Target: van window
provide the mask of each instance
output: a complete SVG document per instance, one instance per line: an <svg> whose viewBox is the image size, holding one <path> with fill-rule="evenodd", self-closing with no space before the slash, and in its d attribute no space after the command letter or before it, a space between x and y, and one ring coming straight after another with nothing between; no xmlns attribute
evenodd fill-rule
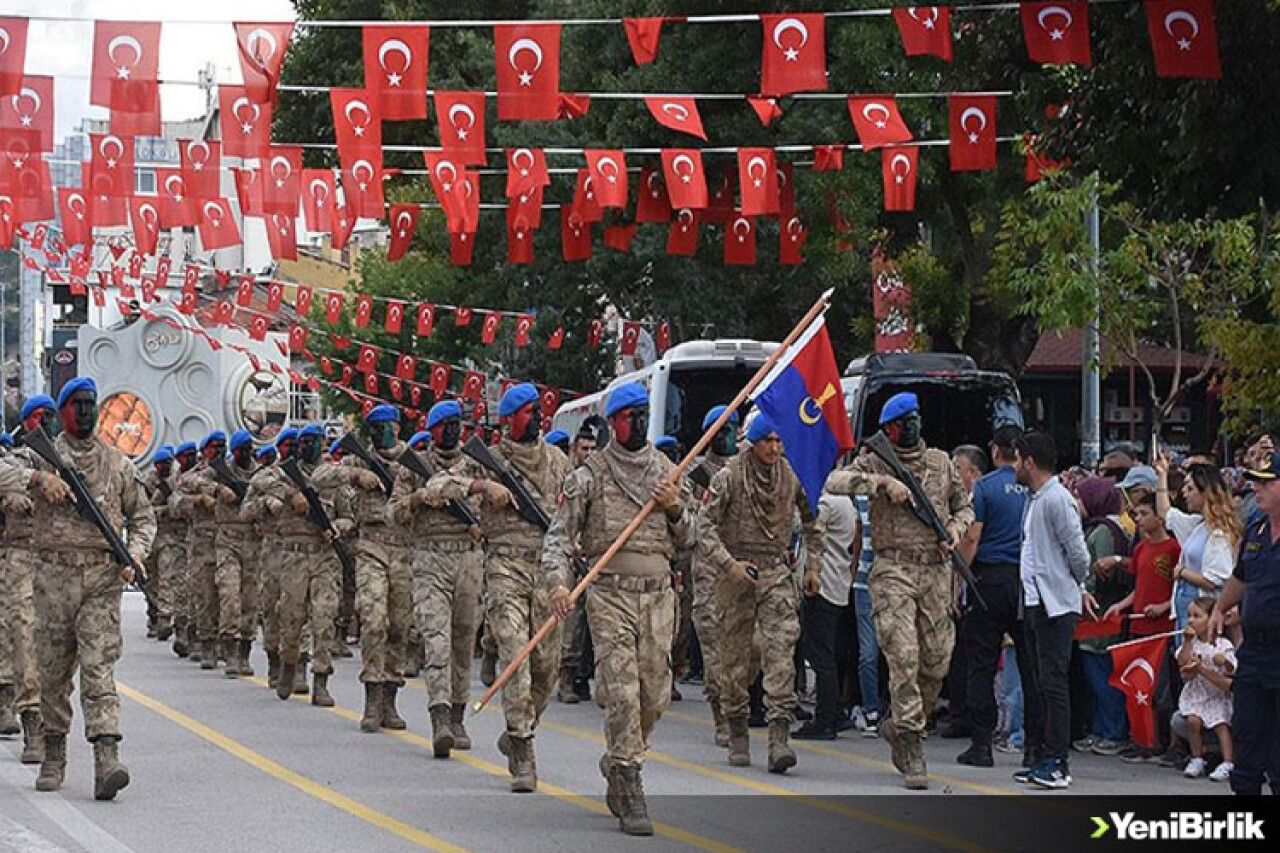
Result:
<svg viewBox="0 0 1280 853"><path fill-rule="evenodd" d="M890 397L901 391L915 392L920 400L924 439L929 446L949 451L958 445L968 443L986 446L996 428L1007 425L1023 426L1023 418L1014 393L999 377L971 379L953 377L945 379L924 379L898 383L890 381L877 386L864 399L860 425L855 423L856 438L860 439L871 435L879 429L878 420L880 410Z"/></svg>
<svg viewBox="0 0 1280 853"><path fill-rule="evenodd" d="M691 448L702 435L701 425L706 413L714 406L730 402L746 383L759 365L736 364L719 366L712 368L687 368L673 367L668 380L667 406L664 419L664 434L674 435L684 448ZM743 405L739 411L740 418L745 416L750 405Z"/></svg>

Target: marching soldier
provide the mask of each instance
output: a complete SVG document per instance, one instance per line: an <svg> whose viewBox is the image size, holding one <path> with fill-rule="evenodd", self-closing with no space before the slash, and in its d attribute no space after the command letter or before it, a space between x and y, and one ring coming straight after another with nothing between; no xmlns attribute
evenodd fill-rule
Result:
<svg viewBox="0 0 1280 853"><path fill-rule="evenodd" d="M152 459L152 469L143 481L157 521L157 533L148 566L150 593L156 604L156 640L167 641L174 631L174 596L180 573L186 560L186 529L181 520L173 517L169 511L168 503L176 485L174 473L174 447L165 444L157 450Z"/></svg>
<svg viewBox="0 0 1280 853"><path fill-rule="evenodd" d="M219 658L227 652L219 649L220 598L217 583L217 512L219 487L210 467L212 458L226 454L226 434L216 430L207 435L199 444L200 462L179 477L177 489L170 500L170 511L190 522L188 554L188 594L194 602L194 631L199 647L200 669L215 670Z"/></svg>
<svg viewBox="0 0 1280 853"><path fill-rule="evenodd" d="M196 631L196 602L192 578L193 564L190 558L191 532L191 522L184 516L176 512L174 506L169 506L168 519L175 524L175 533L182 543L182 560L173 580L174 652L179 658L187 658L199 663L199 643ZM195 442L185 442L178 445L174 453L174 460L177 464L170 499L177 494L177 484L181 477L196 466L198 458L198 450Z"/></svg>
<svg viewBox="0 0 1280 853"><path fill-rule="evenodd" d="M242 502L235 489L217 478L218 503L216 508L217 528L216 541L217 561L216 580L220 604L219 629L226 655L225 676L229 678L254 675L249 660L253 639L257 635L260 539L254 522L241 516ZM247 486L256 470L252 437L247 430L239 429L233 433L229 442L230 456L226 468L234 479L242 483L247 495Z"/></svg>
<svg viewBox="0 0 1280 853"><path fill-rule="evenodd" d="M671 562L679 548L692 545L692 520L681 501L680 485L669 478L672 462L647 442L649 412L647 391L638 383L628 383L611 391L605 409L615 439L567 476L563 499L547 534L542 560L557 615L562 619L570 613L569 589L574 583L573 561L580 541L582 556L591 562L601 556L651 497L658 505L587 590L587 615L597 657L596 674L606 692L605 733L607 751L599 763L607 784L607 804L627 835L652 835L641 777L644 754L656 723L671 700L671 652L676 616L676 597L672 585Z"/></svg>
<svg viewBox="0 0 1280 853"><path fill-rule="evenodd" d="M920 483L952 539L949 546L940 547L932 531L917 519L910 506L911 494L907 486L894 477L888 465L873 454L860 455L848 468L832 473L826 487L830 493L870 496L870 521L875 555L869 578L876 632L889 669L892 716L879 729L891 745L893 765L904 775L907 789L927 789L928 779L922 744L927 718L938 697L951 660L956 630L949 611L953 578L948 555L974 520L970 495L947 453L927 447L922 439L919 406L916 395L906 392L891 397L882 410L879 423L901 461Z"/></svg>
<svg viewBox="0 0 1280 853"><path fill-rule="evenodd" d="M350 658L353 654L347 643L356 609L356 597L357 581L354 570L343 567L342 573L340 603L333 640L333 655L337 657ZM345 454L340 438L329 443L324 460L334 464L342 464Z"/></svg>

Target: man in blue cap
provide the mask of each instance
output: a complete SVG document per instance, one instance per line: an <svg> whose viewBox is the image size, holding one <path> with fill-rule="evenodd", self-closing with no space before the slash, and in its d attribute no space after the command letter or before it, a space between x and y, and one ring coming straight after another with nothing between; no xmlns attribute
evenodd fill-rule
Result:
<svg viewBox="0 0 1280 853"><path fill-rule="evenodd" d="M595 645L599 686L607 698L604 724L606 749L599 766L607 782L607 802L625 834L652 835L641 778L643 759L654 728L671 699L671 652L676 616L676 595L672 586L671 563L678 548L693 546L692 515L682 503L680 484L670 476L675 466L649 443L649 401L645 386L632 382L618 386L608 395L605 411L614 439L569 475L564 484L564 494L548 532L542 560L557 617L563 619L570 613L569 590L575 583L574 557L579 554L592 563L605 553L640 510L652 499L656 505L587 591L587 616Z"/></svg>
<svg viewBox="0 0 1280 853"><path fill-rule="evenodd" d="M220 647L220 635L224 638L231 625L220 625L220 618L223 613L217 580L217 508L222 488L210 466L211 459L225 455L227 442L225 433L215 429L199 442L200 461L192 468L179 476L175 493L170 500L171 511L190 522L188 554L187 589L194 614L194 631L199 650L199 660L202 671L216 669L218 660L230 658L229 650Z"/></svg>
<svg viewBox="0 0 1280 853"><path fill-rule="evenodd" d="M880 732L891 744L893 765L903 774L906 789L927 789L928 778L922 743L927 719L936 702L949 667L955 640L955 627L950 614L954 578L948 557L975 518L969 493L948 453L927 447L921 435L922 423L917 395L905 391L891 397L882 408L879 423L899 459L922 486L951 540L942 547L931 529L918 519L911 505L911 493L883 460L871 453L863 453L848 467L830 475L826 487L832 494L868 495L874 561L868 578L877 636L889 667L892 717L880 725Z"/></svg>
<svg viewBox="0 0 1280 853"><path fill-rule="evenodd" d="M471 741L463 723L470 687L472 651L476 634L483 559L479 529L454 516L442 502L428 498L426 479L407 469L400 472L391 506L395 522L406 529L412 544L413 603L417 626L424 643L424 675L432 727L433 753L439 758L448 758L452 749L470 749ZM456 400L445 400L434 404L427 414L426 429L411 440L429 471L447 472L462 465L464 458L461 450L462 408ZM480 514L480 498L472 495L466 503L474 514Z"/></svg>
<svg viewBox="0 0 1280 853"><path fill-rule="evenodd" d="M564 429L553 429L545 436L545 442L549 445L555 447L563 452L567 455L569 454L570 436Z"/></svg>
<svg viewBox="0 0 1280 853"><path fill-rule="evenodd" d="M551 613L550 591L540 564L544 532L513 509L511 495L468 459L454 468L437 474L426 486L424 499L440 504L448 500L466 500L474 494L483 494L481 526L486 542L484 570L486 622L497 644L501 668L509 664ZM513 792L534 792L537 781L533 747L534 732L554 688L561 649L561 633L558 625L522 664L502 691L506 726L498 745L507 760ZM570 464L563 454L540 441L539 393L533 384L523 383L506 390L499 403L499 416L505 433L490 453L521 479L549 517L554 512Z"/></svg>
<svg viewBox="0 0 1280 853"><path fill-rule="evenodd" d="M154 627L148 634L163 642L168 640L173 633L173 611L175 586L186 559L186 526L169 514L168 503L176 484L174 472L174 448L170 445L162 445L152 457L152 468L142 481L156 517L157 531L147 567L150 592L156 608Z"/></svg>
<svg viewBox="0 0 1280 853"><path fill-rule="evenodd" d="M199 643L195 631L195 602L190 579L191 562L188 557L191 537L191 523L186 517L179 514L174 506L167 506L169 522L174 525L175 535L180 531L180 538L183 545L182 558L172 584L173 589L174 653L180 658L189 658L194 662L199 662ZM172 489L166 501L172 501L177 492L177 481L197 464L199 457L197 445L193 442L182 442L174 448L175 469L172 473Z"/></svg>
<svg viewBox="0 0 1280 853"><path fill-rule="evenodd" d="M254 675L249 660L253 639L257 634L260 547L261 540L253 520L242 515L242 504L233 488L212 467L208 471L214 480L209 487L216 492L218 502L215 512L217 527L216 539L217 563L215 578L219 602L219 635L226 659L225 678ZM234 480L247 485L256 471L252 435L244 428L234 431L228 443L229 455L225 468Z"/></svg>
<svg viewBox="0 0 1280 853"><path fill-rule="evenodd" d="M57 791L65 781L66 739L72 724L70 697L77 668L86 735L94 746L94 797L108 801L129 783L129 772L119 760L119 703L113 671L123 645L120 633L121 579L132 581L132 569L120 567L99 527L83 518L68 491L65 499L41 511L41 527L36 539L43 563L35 579L36 645L39 659L41 716L45 752L36 784L37 791ZM127 542L131 560L142 566L150 550L155 534L155 517L131 460L97 437L97 388L92 378L80 377L65 384L56 403L64 431L53 441L63 461L80 473L106 518ZM41 460L42 479L56 477Z"/></svg>

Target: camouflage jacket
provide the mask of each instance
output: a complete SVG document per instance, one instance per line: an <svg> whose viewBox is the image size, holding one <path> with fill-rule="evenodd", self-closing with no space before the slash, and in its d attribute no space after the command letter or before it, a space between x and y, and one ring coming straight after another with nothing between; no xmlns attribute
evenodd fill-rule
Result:
<svg viewBox="0 0 1280 853"><path fill-rule="evenodd" d="M395 493L395 487L408 474L396 460L407 446L402 442L388 450L370 450L381 460L393 479L392 496L388 496L380 481L371 489L361 488L350 475L355 471L372 471L371 467L354 454L346 454L341 463L342 473L348 476L348 488L347 499L339 503L337 511L355 525L357 535L361 541L367 540L402 546L408 546L407 534L401 526L390 523L389 504Z"/></svg>
<svg viewBox="0 0 1280 853"><path fill-rule="evenodd" d="M42 507L48 507L35 491L28 491L31 474L37 467L38 457L28 447L16 447L6 453L3 460L10 472L5 479L14 483L14 487L4 486L4 491L14 491L27 495L32 501L33 509L30 513L5 512L3 537L6 542L17 543L27 543L36 539L41 526Z"/></svg>
<svg viewBox="0 0 1280 853"><path fill-rule="evenodd" d="M211 541L216 534L217 521L216 506L212 509L201 505L200 498L208 497L217 501L217 483L207 462L202 459L189 470L178 475L175 489L169 500L168 507L172 516L185 520L190 525L189 532L192 537Z"/></svg>
<svg viewBox="0 0 1280 853"><path fill-rule="evenodd" d="M293 496L301 494L278 463L255 472L241 513L245 518L259 521L262 535L282 544L324 544L324 532L309 520L308 511L297 512L292 505ZM354 529L349 508L342 505L350 500L347 491L348 476L339 466L331 463L321 463L315 466L304 464L299 466L310 481L335 528L345 537L350 536Z"/></svg>
<svg viewBox="0 0 1280 853"><path fill-rule="evenodd" d="M173 515L169 508L169 500L176 489L176 474L172 470L168 477L162 479L153 467L142 481L156 518L158 534L185 538L189 528L189 522Z"/></svg>
<svg viewBox="0 0 1280 853"><path fill-rule="evenodd" d="M412 503L414 493L428 485L428 481L406 468L402 468L396 480L396 488L388 508L388 516L392 523L403 527L414 542L457 542L471 539L468 526L454 517L444 508L434 508L427 504L421 504L415 509ZM460 447L445 453L433 447L419 454L433 471L440 473L449 472L463 459ZM478 495L472 495L465 501L479 519L481 511L481 502Z"/></svg>

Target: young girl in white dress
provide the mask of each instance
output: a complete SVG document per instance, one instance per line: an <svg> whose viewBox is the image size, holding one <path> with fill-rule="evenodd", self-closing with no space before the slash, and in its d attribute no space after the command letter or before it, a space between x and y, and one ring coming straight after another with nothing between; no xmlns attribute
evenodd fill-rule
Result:
<svg viewBox="0 0 1280 853"><path fill-rule="evenodd" d="M1203 733L1206 729L1215 732L1224 758L1209 776L1214 781L1227 781L1233 766L1233 747L1230 726L1232 712L1231 683L1236 663L1234 646L1225 636L1209 642L1209 618L1214 606L1214 598L1202 597L1191 602L1188 609L1188 622L1183 631L1183 641L1176 654L1184 684L1179 700L1179 712L1187 721L1191 758L1184 771L1185 777L1194 778L1205 776L1207 766L1204 757Z"/></svg>

